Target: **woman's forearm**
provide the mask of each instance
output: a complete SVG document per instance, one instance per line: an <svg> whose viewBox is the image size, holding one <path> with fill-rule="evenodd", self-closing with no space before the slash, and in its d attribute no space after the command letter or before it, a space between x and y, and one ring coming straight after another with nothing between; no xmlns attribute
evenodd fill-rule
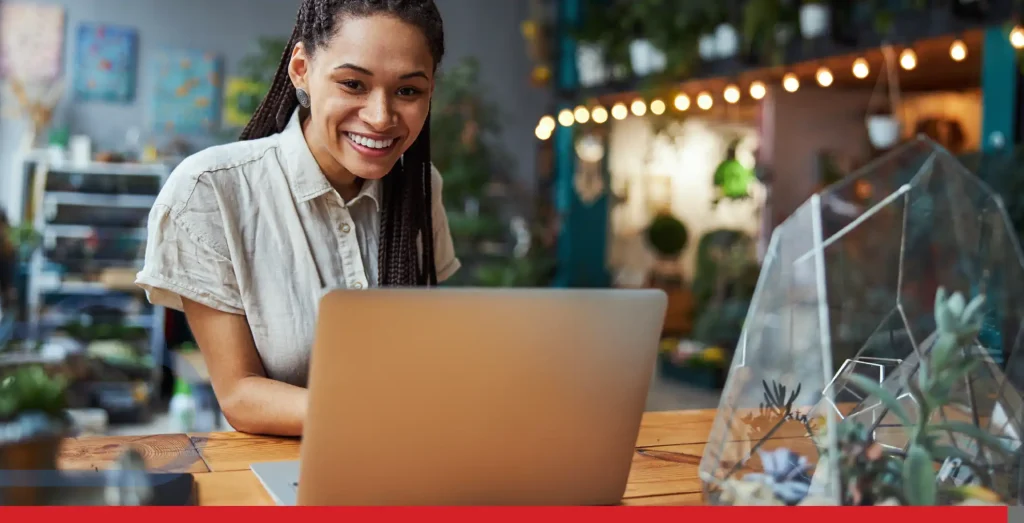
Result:
<svg viewBox="0 0 1024 523"><path fill-rule="evenodd" d="M307 389L263 377L253 376L240 379L235 383L222 402L221 408L229 423L238 431L256 434L287 436L301 436L307 408Z"/></svg>

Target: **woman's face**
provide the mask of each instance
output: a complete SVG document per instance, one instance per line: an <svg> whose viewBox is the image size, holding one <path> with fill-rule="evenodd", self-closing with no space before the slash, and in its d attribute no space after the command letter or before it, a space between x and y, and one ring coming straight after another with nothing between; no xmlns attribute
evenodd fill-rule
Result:
<svg viewBox="0 0 1024 523"><path fill-rule="evenodd" d="M352 176L365 179L380 179L387 174L420 133L427 118L434 81L434 64L426 38L418 28L390 16L375 15L362 18L347 18L342 20L334 37L310 56L300 43L293 51L290 72L294 85L305 89L311 98L310 117L304 129L314 155L328 176Z"/></svg>

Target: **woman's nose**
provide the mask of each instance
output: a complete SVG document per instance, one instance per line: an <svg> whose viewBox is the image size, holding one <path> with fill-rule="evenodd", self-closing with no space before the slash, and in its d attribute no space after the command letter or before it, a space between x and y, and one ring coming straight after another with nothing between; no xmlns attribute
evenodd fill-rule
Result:
<svg viewBox="0 0 1024 523"><path fill-rule="evenodd" d="M381 132L385 131L394 125L394 114L391 109L390 104L390 100L385 94L381 93L369 97L367 102L362 111L362 119L377 132Z"/></svg>

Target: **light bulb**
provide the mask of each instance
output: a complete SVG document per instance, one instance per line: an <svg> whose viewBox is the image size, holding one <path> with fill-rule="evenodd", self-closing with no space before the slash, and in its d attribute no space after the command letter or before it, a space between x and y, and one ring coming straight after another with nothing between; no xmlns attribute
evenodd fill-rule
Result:
<svg viewBox="0 0 1024 523"><path fill-rule="evenodd" d="M657 99L652 101L650 105L650 109L652 113L656 115L660 115L664 113L666 109L666 105L661 99Z"/></svg>
<svg viewBox="0 0 1024 523"><path fill-rule="evenodd" d="M608 117L608 113L606 109L602 106L597 106L592 109L591 114L592 119L596 123L601 124L607 121Z"/></svg>
<svg viewBox="0 0 1024 523"><path fill-rule="evenodd" d="M625 105L621 102L615 104L612 108L611 113L612 117L617 120L621 120L625 119L628 115L628 111Z"/></svg>
<svg viewBox="0 0 1024 523"><path fill-rule="evenodd" d="M734 85L730 85L723 91L723 97L728 103L733 104L737 103L740 98L740 92L739 88Z"/></svg>
<svg viewBox="0 0 1024 523"><path fill-rule="evenodd" d="M791 93L795 92L799 89L800 85L799 79L794 74L790 73L785 75L783 81L783 86L785 90Z"/></svg>
<svg viewBox="0 0 1024 523"><path fill-rule="evenodd" d="M537 138L543 141L547 140L551 137L552 133L552 129L542 125L538 125L535 130L535 134Z"/></svg>
<svg viewBox="0 0 1024 523"><path fill-rule="evenodd" d="M913 70L917 65L917 58L915 53L912 49L908 48L903 51L900 56L900 64L903 69L908 70Z"/></svg>
<svg viewBox="0 0 1024 523"><path fill-rule="evenodd" d="M960 40L956 40L951 44L949 52L952 59L958 62L962 61L966 58L967 54L967 47L965 43Z"/></svg>
<svg viewBox="0 0 1024 523"><path fill-rule="evenodd" d="M761 100L766 94L766 87L764 83L759 81L754 81L751 85L749 90L751 97L757 100Z"/></svg>
<svg viewBox="0 0 1024 523"><path fill-rule="evenodd" d="M870 72L870 68L868 63L866 59L862 58L858 58L853 64L852 72L856 78L860 79L864 79L868 76Z"/></svg>
<svg viewBox="0 0 1024 523"><path fill-rule="evenodd" d="M1012 46L1017 49L1024 49L1024 29L1020 26L1015 26L1010 33L1010 41Z"/></svg>
<svg viewBox="0 0 1024 523"><path fill-rule="evenodd" d="M834 79L833 75L829 69L825 67L818 68L816 75L816 79L819 85L823 87L827 87L831 85Z"/></svg>
<svg viewBox="0 0 1024 523"><path fill-rule="evenodd" d="M543 128L547 129L552 130L556 127L556 122L553 117L549 115L544 115L540 120L538 124L538 128Z"/></svg>
<svg viewBox="0 0 1024 523"><path fill-rule="evenodd" d="M564 109L559 113L558 120L561 125L566 127L571 126L574 122L574 116L572 111L568 109Z"/></svg>
<svg viewBox="0 0 1024 523"><path fill-rule="evenodd" d="M674 106L677 110L681 111L685 111L689 108L691 103L688 95L681 93L676 96L674 100Z"/></svg>
<svg viewBox="0 0 1024 523"><path fill-rule="evenodd" d="M631 105L631 111L634 115L638 116L642 116L646 113L647 107L644 101L640 99L634 100Z"/></svg>
<svg viewBox="0 0 1024 523"><path fill-rule="evenodd" d="M574 111L574 116L577 123L584 124L589 121L591 116L589 111L586 107L582 106L578 106Z"/></svg>
<svg viewBox="0 0 1024 523"><path fill-rule="evenodd" d="M697 100L697 104L700 109L705 110L709 110L713 105L713 99L711 95L707 92L703 92L698 95Z"/></svg>

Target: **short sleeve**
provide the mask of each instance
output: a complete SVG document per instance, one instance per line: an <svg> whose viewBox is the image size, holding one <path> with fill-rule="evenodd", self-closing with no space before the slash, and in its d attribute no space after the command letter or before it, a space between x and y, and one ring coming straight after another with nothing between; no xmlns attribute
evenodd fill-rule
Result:
<svg viewBox="0 0 1024 523"><path fill-rule="evenodd" d="M443 182L440 172L432 164L431 169L432 217L433 224L435 264L438 282L442 282L453 276L462 265L456 255L451 234L446 211L444 207L442 198Z"/></svg>
<svg viewBox="0 0 1024 523"><path fill-rule="evenodd" d="M245 314L239 289L231 260L188 232L188 228L181 223L182 218L175 215L170 207L158 204L154 206L150 214L144 267L137 275L136 284L145 290L148 300L155 305L182 311L182 297L221 311L236 314Z"/></svg>

